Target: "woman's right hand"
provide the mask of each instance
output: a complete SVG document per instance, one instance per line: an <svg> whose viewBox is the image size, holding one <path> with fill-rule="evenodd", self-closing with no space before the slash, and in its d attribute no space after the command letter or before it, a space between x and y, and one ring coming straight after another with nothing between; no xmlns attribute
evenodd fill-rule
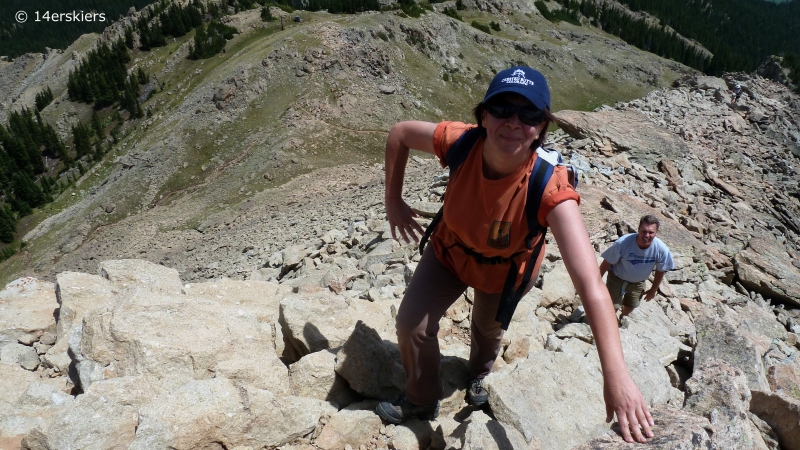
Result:
<svg viewBox="0 0 800 450"><path fill-rule="evenodd" d="M395 200L387 200L385 205L387 220L389 223L391 234L394 239L399 241L397 234L397 229L406 243L410 243L413 238L413 242L419 242L420 237L424 234L424 230L422 226L413 219L418 216L403 199L397 199Z"/></svg>
<svg viewBox="0 0 800 450"><path fill-rule="evenodd" d="M390 131L387 139L385 157L386 188L385 199L385 207L387 219L389 223L392 237L398 241L397 229L407 244L413 240L417 242L424 233L424 229L413 219L417 216L402 198L402 190L405 171L410 149L412 148L434 154L433 137L437 125L429 122L413 121L407 121L395 124Z"/></svg>

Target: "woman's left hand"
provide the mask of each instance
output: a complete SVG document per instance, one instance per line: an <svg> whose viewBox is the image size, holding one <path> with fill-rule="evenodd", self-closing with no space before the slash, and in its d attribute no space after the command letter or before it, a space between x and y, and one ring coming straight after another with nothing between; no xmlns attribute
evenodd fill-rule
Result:
<svg viewBox="0 0 800 450"><path fill-rule="evenodd" d="M624 373L616 376L610 375L604 376L604 394L607 416L606 421L611 422L616 414L622 436L626 442L631 443L635 441L645 443L647 438L652 438L654 435L651 429L655 424L646 403L640 391L628 374Z"/></svg>

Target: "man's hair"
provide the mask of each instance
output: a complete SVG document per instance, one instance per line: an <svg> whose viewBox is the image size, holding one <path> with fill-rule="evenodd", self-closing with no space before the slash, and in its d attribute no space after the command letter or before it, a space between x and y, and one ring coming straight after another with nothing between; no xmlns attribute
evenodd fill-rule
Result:
<svg viewBox="0 0 800 450"><path fill-rule="evenodd" d="M552 122L556 119L548 109L544 109L545 121L545 125L538 137L530 146L530 150L535 150L540 147L543 146L546 139L546 135L551 122ZM484 138L486 135L486 131L482 124L482 115L486 108L486 104L483 102L477 104L473 110L474 117L478 126L482 131Z"/></svg>
<svg viewBox="0 0 800 450"><path fill-rule="evenodd" d="M655 224L657 229L657 231L660 227L660 222L658 218L656 216L652 215L645 215L640 219L639 224L639 229L644 224L650 225Z"/></svg>

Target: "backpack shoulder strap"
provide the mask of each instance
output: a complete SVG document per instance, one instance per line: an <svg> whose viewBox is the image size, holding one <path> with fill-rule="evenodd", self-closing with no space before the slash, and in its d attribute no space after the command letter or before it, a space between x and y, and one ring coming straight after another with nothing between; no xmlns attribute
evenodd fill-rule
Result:
<svg viewBox="0 0 800 450"><path fill-rule="evenodd" d="M525 209L529 232L529 240L539 235L544 229L538 221L538 215L544 190L556 166L563 161L562 156L557 151L540 148L536 150L537 156L528 184L528 191ZM531 248L532 243L528 241L528 248Z"/></svg>
<svg viewBox="0 0 800 450"><path fill-rule="evenodd" d="M452 175L461 164L466 160L475 144L482 134L481 128L476 127L466 131L453 143L447 151L445 156L445 160L450 170L450 175Z"/></svg>

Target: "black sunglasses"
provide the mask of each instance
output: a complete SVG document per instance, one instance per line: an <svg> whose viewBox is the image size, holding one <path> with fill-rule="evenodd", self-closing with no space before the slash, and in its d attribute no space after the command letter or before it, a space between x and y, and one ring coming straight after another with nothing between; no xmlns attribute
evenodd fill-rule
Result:
<svg viewBox="0 0 800 450"><path fill-rule="evenodd" d="M486 111L497 119L506 119L511 117L516 113L520 121L521 122L529 126L537 126L544 122L546 118L544 110L538 109L534 107L526 106L519 106L508 103L486 103Z"/></svg>

